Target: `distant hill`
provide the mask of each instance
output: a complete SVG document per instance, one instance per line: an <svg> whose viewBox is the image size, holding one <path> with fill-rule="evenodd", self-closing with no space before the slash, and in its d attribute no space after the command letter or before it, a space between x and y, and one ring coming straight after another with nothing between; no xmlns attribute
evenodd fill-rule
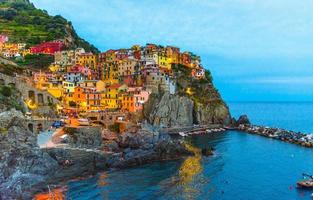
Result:
<svg viewBox="0 0 313 200"><path fill-rule="evenodd" d="M0 0L0 34L3 33L9 36L11 42L26 42L28 46L35 45L45 41L49 41L59 39L64 39L66 47L69 48L83 47L86 51L90 51L96 53L100 51L97 48L78 36L71 23L59 15L54 16L50 16L47 11L35 8L35 6L27 0Z"/></svg>

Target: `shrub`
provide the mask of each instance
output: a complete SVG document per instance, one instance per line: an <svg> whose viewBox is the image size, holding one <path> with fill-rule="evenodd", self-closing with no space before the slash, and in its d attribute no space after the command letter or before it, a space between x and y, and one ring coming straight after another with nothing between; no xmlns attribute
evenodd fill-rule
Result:
<svg viewBox="0 0 313 200"><path fill-rule="evenodd" d="M108 127L110 131L117 133L119 132L119 124L117 123L113 123L115 124L109 125L109 127Z"/></svg>
<svg viewBox="0 0 313 200"><path fill-rule="evenodd" d="M10 87L6 86L3 86L1 89L1 94L6 97L10 97L12 95L12 91Z"/></svg>

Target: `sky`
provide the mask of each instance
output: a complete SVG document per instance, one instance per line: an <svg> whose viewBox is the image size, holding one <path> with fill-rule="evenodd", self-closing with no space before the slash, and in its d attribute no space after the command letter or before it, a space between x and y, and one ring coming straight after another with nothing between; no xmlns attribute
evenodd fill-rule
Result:
<svg viewBox="0 0 313 200"><path fill-rule="evenodd" d="M177 46L184 50L191 51L201 56L203 66L213 74L214 83L225 100L229 101L313 101L313 0L307 0L182 0L113 0L31 0L36 7L47 10L49 14L55 15L59 14L72 22L77 32L80 36L93 44L102 51L130 47L134 44L156 43L156 44Z"/></svg>

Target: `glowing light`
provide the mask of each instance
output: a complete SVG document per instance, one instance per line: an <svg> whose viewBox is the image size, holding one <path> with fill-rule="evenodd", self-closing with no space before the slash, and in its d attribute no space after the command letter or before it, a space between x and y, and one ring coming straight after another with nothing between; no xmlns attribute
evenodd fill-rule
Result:
<svg viewBox="0 0 313 200"><path fill-rule="evenodd" d="M191 88L189 86L186 90L186 93L190 95L194 94L193 93Z"/></svg>
<svg viewBox="0 0 313 200"><path fill-rule="evenodd" d="M30 99L25 102L29 109L33 110L37 108L38 107L36 103L35 103Z"/></svg>

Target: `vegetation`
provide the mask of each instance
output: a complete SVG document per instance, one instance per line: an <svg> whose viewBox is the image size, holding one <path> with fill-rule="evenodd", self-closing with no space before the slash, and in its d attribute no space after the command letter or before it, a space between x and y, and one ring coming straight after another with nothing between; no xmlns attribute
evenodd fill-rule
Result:
<svg viewBox="0 0 313 200"><path fill-rule="evenodd" d="M25 59L17 60L16 63L22 66L25 66L30 67L35 69L39 69L48 68L50 64L54 61L54 57L50 55L44 54L35 54L31 55L27 55L23 58Z"/></svg>
<svg viewBox="0 0 313 200"><path fill-rule="evenodd" d="M194 101L196 106L198 105L196 104L205 104L214 102L215 103L221 103L222 101L220 96L218 92L215 88L212 83L212 76L210 72L211 71L206 70L204 79L200 79L190 78L191 72L193 70L183 65L177 64L173 64L172 67L177 83L177 91L180 96L188 96Z"/></svg>
<svg viewBox="0 0 313 200"><path fill-rule="evenodd" d="M0 85L0 106L1 108L5 107L8 110L12 108L14 108L17 110L23 111L23 105L21 100L21 96L20 92L17 91L16 88L8 86Z"/></svg>
<svg viewBox="0 0 313 200"><path fill-rule="evenodd" d="M1 89L1 94L5 97L10 97L12 95L12 91L10 87L6 86L3 86Z"/></svg>
<svg viewBox="0 0 313 200"><path fill-rule="evenodd" d="M24 67L20 66L13 65L7 64L1 64L0 62L0 73L2 73L7 75L12 76L16 73L21 74L25 69Z"/></svg>
<svg viewBox="0 0 313 200"><path fill-rule="evenodd" d="M118 133L119 131L119 124L117 123L113 123L115 124L109 125L108 129L113 132Z"/></svg>
<svg viewBox="0 0 313 200"><path fill-rule="evenodd" d="M68 45L68 48L83 47L87 51L98 52L98 49L81 38L77 35L70 22L69 22L60 15L51 16L44 10L36 9L33 4L30 3L26 0L17 0L13 1L5 0L0 0L0 28L1 32L8 35L11 42L26 42L28 46L31 46L45 41L49 41L57 39L63 39L71 36L74 40L71 44Z"/></svg>

